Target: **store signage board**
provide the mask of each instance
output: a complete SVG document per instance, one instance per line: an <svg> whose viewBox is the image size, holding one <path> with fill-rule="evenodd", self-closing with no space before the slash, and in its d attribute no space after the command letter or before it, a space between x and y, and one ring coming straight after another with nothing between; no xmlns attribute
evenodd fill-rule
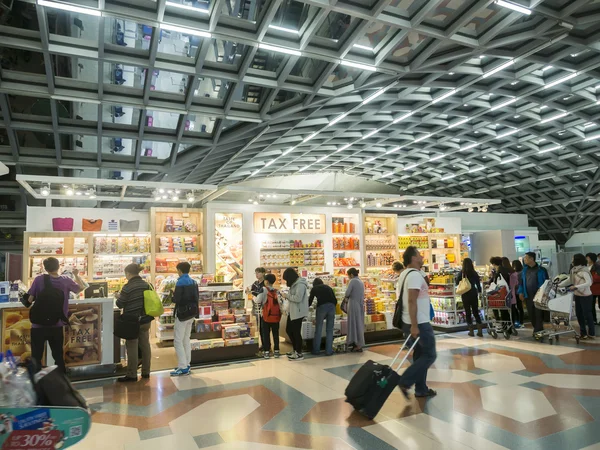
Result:
<svg viewBox="0 0 600 450"><path fill-rule="evenodd" d="M92 364L100 364L102 357L101 335L102 325L102 304L97 304L84 303L82 304L69 304L69 319L70 327L65 327L64 356L67 367Z"/></svg>
<svg viewBox="0 0 600 450"><path fill-rule="evenodd" d="M1 350L4 354L7 350L11 350L14 356L22 357L26 358L31 356L31 323L29 319L29 310L23 307L16 307L17 303L14 308L4 308L2 311L2 337L3 335Z"/></svg>
<svg viewBox="0 0 600 450"><path fill-rule="evenodd" d="M293 234L326 234L326 218L325 214L298 214L276 213L254 213L254 229L255 233L270 233Z"/></svg>
<svg viewBox="0 0 600 450"><path fill-rule="evenodd" d="M235 288L241 288L243 283L243 215L239 213L215 213L215 226L216 276L220 282L233 282Z"/></svg>

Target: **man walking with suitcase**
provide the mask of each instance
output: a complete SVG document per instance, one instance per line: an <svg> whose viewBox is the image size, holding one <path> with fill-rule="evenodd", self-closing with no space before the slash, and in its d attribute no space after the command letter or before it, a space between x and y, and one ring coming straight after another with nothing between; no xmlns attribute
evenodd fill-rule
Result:
<svg viewBox="0 0 600 450"><path fill-rule="evenodd" d="M403 324L403 331L406 337L410 334L412 340L420 338L414 348L413 363L401 376L398 385L404 395L408 398L408 391L414 384L415 388L415 397L425 398L437 395L436 391L430 389L427 385L427 372L436 359L436 345L434 332L431 324L430 310L431 306L427 283L421 269L423 265L423 257L415 246L409 246L404 253L403 258L406 269L402 274L399 281L401 288L399 293L403 308L402 320Z"/></svg>

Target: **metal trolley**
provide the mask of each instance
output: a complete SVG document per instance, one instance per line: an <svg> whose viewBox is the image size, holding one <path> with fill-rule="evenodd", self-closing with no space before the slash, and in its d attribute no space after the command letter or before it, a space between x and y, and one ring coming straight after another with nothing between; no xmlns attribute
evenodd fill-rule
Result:
<svg viewBox="0 0 600 450"><path fill-rule="evenodd" d="M559 276L546 285L544 290L534 299L534 304L537 309L550 312L550 322L553 328L541 330L533 336L541 342L547 337L549 344L558 343L560 335L573 334L578 345L580 340L580 336L576 330L571 326L571 322L573 315L573 294L558 286L560 282Z"/></svg>
<svg viewBox="0 0 600 450"><path fill-rule="evenodd" d="M510 303L510 292L505 288L501 288L499 292L484 294L483 299L485 315L485 321L487 325L487 332L496 340L499 335L503 335L506 340L510 339L511 335L517 336L518 332L514 325L512 318L512 309ZM499 313L496 315L495 311Z"/></svg>

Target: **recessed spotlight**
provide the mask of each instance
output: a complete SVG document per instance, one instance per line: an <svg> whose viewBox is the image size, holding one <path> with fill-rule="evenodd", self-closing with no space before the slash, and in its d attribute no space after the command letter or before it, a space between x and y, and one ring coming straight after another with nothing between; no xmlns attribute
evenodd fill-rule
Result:
<svg viewBox="0 0 600 450"><path fill-rule="evenodd" d="M68 186L65 192L67 196L73 196L75 192L73 187L69 186L69 188Z"/></svg>
<svg viewBox="0 0 600 450"><path fill-rule="evenodd" d="M250 197L248 200L249 203L252 203L253 201L252 197L251 199Z"/></svg>
<svg viewBox="0 0 600 450"><path fill-rule="evenodd" d="M381 208L382 207L382 203L381 202L377 202L376 205L377 208Z"/></svg>
<svg viewBox="0 0 600 450"><path fill-rule="evenodd" d="M76 191L75 194L77 196L81 196L82 194L82 192L80 191Z"/></svg>
<svg viewBox="0 0 600 450"><path fill-rule="evenodd" d="M253 203L254 205L258 205L258 201L254 200Z"/></svg>
<svg viewBox="0 0 600 450"><path fill-rule="evenodd" d="M351 203L350 202L347 206L348 209L353 209L353 204Z"/></svg>
<svg viewBox="0 0 600 450"><path fill-rule="evenodd" d="M362 208L366 208L367 205L366 202L363 201L365 200L361 201L360 206Z"/></svg>
<svg viewBox="0 0 600 450"><path fill-rule="evenodd" d="M453 74L454 76L454 72L449 72L448 75L452 76Z"/></svg>
<svg viewBox="0 0 600 450"><path fill-rule="evenodd" d="M165 192L166 191L162 188L160 188L158 192L161 194L164 194Z"/></svg>
<svg viewBox="0 0 600 450"><path fill-rule="evenodd" d="M189 192L186 196L187 199L190 203L195 201L195 196L193 192Z"/></svg>
<svg viewBox="0 0 600 450"><path fill-rule="evenodd" d="M43 186L40 190L40 194L45 197L49 196L51 192L51 190L50 185L46 185L48 186Z"/></svg>

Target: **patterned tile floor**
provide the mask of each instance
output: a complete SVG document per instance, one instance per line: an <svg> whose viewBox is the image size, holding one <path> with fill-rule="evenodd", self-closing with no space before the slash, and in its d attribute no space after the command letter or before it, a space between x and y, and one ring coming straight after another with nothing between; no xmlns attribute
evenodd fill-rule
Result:
<svg viewBox="0 0 600 450"><path fill-rule="evenodd" d="M559 346L536 342L529 338L494 340L490 337L472 338L461 333L438 336L438 359L429 374L430 386L438 390L438 396L428 401L406 400L398 391L394 392L373 422L356 413L344 400L344 389L355 371L368 359L390 363L400 344L377 345L362 353L307 358L301 362L290 362L287 358L256 361L196 370L189 377L170 379L167 373L153 374L151 379L121 386L112 380L84 383L77 385L94 410L92 429L86 440L73 448L77 450L104 449L126 450L207 449L213 450L362 449L376 450L399 449L465 449L492 450L505 448L522 450L573 449L600 450L600 340L577 346L573 340L563 339Z"/></svg>

